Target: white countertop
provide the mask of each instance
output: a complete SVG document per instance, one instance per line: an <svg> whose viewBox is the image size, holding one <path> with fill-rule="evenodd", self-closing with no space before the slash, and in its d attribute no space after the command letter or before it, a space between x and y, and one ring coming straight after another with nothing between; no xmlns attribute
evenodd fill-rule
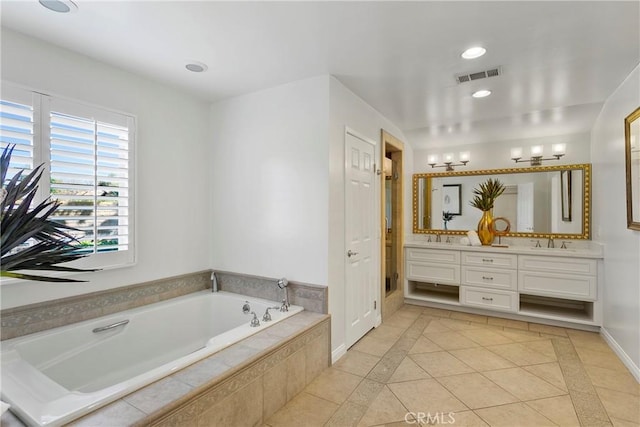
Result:
<svg viewBox="0 0 640 427"><path fill-rule="evenodd" d="M422 240L406 240L404 245L405 247L422 248L452 250L460 250L477 252L496 253L502 253L545 256L583 258L594 258L599 259L604 258L604 253L603 246L594 242L584 242L584 247L576 248L570 247L566 249L560 248L548 248L545 246L538 248L532 246L516 245L512 245L508 247L480 246L470 246L457 243L435 242L429 242ZM556 242L557 245L561 245L561 242ZM541 244L546 244L546 242L541 241ZM446 239L446 235L442 238Z"/></svg>

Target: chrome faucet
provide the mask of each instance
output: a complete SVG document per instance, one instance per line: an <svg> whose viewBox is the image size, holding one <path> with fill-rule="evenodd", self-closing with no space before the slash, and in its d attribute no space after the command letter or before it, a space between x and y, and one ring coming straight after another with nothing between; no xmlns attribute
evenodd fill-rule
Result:
<svg viewBox="0 0 640 427"><path fill-rule="evenodd" d="M435 242L441 242L441 239L440 234L436 233L436 237Z"/></svg>
<svg viewBox="0 0 640 427"><path fill-rule="evenodd" d="M264 322L267 322L272 320L271 314L269 312L270 309L280 309L280 307L276 306L274 307L267 307L265 313L262 318L263 323Z"/></svg>
<svg viewBox="0 0 640 427"><path fill-rule="evenodd" d="M249 313L253 315L253 317L250 323L250 327L256 327L260 326L260 323L258 318L255 312L253 312Z"/></svg>
<svg viewBox="0 0 640 427"><path fill-rule="evenodd" d="M548 239L547 248L553 248L555 247L554 242L554 241L553 237L549 237Z"/></svg>
<svg viewBox="0 0 640 427"><path fill-rule="evenodd" d="M289 308L290 304L289 302L287 286L288 286L288 281L286 278L282 278L278 280L277 285L280 289L283 289L284 293L284 299L282 300L282 304L280 308L281 313L282 312L287 312Z"/></svg>

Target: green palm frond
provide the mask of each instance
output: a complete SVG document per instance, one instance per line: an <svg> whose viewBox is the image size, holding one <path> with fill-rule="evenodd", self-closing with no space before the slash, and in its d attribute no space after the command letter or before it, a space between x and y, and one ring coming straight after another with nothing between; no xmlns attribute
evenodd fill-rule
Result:
<svg viewBox="0 0 640 427"><path fill-rule="evenodd" d="M474 197L470 204L474 207L483 211L487 211L492 209L496 198L500 196L505 191L505 186L497 179L490 178L485 182L479 184L479 188L473 189Z"/></svg>
<svg viewBox="0 0 640 427"><path fill-rule="evenodd" d="M25 176L22 170L6 182L6 177L14 146L6 146L0 158L0 176L2 187L0 194L0 276L51 282L82 282L79 280L15 272L21 270L37 270L71 272L96 271L57 265L81 258L87 255L78 251L81 247L77 239L70 233L76 229L48 219L61 204L48 198L31 208L31 206L38 190L38 183L42 175L43 165L39 166Z"/></svg>

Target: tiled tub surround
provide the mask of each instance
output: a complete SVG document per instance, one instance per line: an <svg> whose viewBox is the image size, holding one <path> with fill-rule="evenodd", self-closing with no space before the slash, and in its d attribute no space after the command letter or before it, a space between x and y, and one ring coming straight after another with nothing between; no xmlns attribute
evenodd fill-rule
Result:
<svg viewBox="0 0 640 427"><path fill-rule="evenodd" d="M330 364L330 315L304 311L215 354L128 395L73 422L69 425L90 427L101 426L227 426L258 425L278 410L316 378ZM12 414L8 412L2 416L2 427L20 427L24 425Z"/></svg>
<svg viewBox="0 0 640 427"><path fill-rule="evenodd" d="M250 326L251 312L262 314L275 305L275 302L222 291L214 293L205 290L174 299L63 327L2 342L1 356L2 362L2 398L14 406L21 418L33 424L62 424L90 412L92 408L103 405L187 366L302 311L300 306L291 306L288 312L272 310L270 322L263 322L256 327ZM246 305L248 310L247 314L242 312Z"/></svg>
<svg viewBox="0 0 640 427"><path fill-rule="evenodd" d="M4 340L87 320L154 303L210 288L211 284L211 270L199 272L87 294L7 309L0 311L1 328L0 339ZM254 297L275 301L282 301L283 291L277 287L275 279L225 272L216 272L219 289ZM291 304L302 306L305 310L320 313L328 313L328 304L327 287L289 281L288 292Z"/></svg>

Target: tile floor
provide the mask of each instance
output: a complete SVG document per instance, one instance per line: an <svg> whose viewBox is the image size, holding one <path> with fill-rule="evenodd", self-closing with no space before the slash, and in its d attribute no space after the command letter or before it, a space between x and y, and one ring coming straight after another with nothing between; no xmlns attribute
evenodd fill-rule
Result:
<svg viewBox="0 0 640 427"><path fill-rule="evenodd" d="M265 425L272 427L297 426L398 426L436 424L459 426L640 426L640 386L599 335L594 333L524 322L415 306L405 305L379 327L371 331L357 343L335 364L325 371L284 407L267 420Z"/></svg>

